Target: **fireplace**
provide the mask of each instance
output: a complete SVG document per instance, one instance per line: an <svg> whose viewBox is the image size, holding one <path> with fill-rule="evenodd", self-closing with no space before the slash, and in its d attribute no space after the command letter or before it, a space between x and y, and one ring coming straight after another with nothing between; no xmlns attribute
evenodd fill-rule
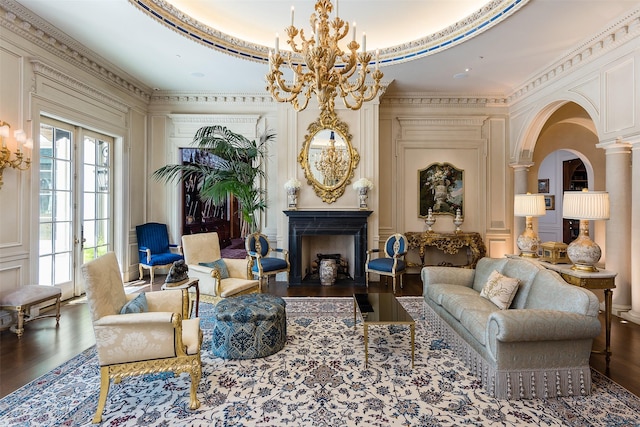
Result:
<svg viewBox="0 0 640 427"><path fill-rule="evenodd" d="M322 236L353 235L354 241L353 267L354 271L353 279L356 284L365 284L364 266L367 248L367 231L368 217L372 212L363 210L353 211L318 211L292 210L283 212L289 217L288 235L290 263L289 281L291 285L298 285L302 283L303 273L302 268L303 236Z"/></svg>

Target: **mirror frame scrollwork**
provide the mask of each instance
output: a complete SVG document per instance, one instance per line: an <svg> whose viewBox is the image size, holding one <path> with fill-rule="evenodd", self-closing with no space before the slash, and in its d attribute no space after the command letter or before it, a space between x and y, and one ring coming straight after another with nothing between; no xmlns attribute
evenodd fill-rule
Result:
<svg viewBox="0 0 640 427"><path fill-rule="evenodd" d="M359 155L352 144L352 136L349 132L347 124L341 121L334 112L327 114L323 114L315 121L308 126L304 144L298 156L298 161L304 171L305 177L308 184L312 186L316 194L326 203L333 203L344 194L346 188L350 183L360 159ZM312 142L317 133L324 130L328 130L333 131L344 141L349 158L349 164L347 170L338 182L334 185L326 185L317 179L312 170L310 155L309 155Z"/></svg>

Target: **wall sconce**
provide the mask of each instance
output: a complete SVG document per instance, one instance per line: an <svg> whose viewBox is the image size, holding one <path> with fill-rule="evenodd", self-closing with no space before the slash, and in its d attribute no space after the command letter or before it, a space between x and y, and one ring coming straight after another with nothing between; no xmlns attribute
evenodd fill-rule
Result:
<svg viewBox="0 0 640 427"><path fill-rule="evenodd" d="M33 147L33 142L31 138L27 139L26 134L23 130L16 130L14 133L14 138L16 141L16 148L14 153L7 145L7 140L10 134L10 124L0 120L0 138L2 141L2 147L0 150L0 189L2 188L3 182L3 173L5 168L9 167L20 170L26 170L30 167L31 161L30 157L26 157L22 151L23 144L27 150L31 150Z"/></svg>
<svg viewBox="0 0 640 427"><path fill-rule="evenodd" d="M545 203L543 194L534 194L528 193L526 194L516 194L514 200L514 215L520 217L524 216L526 219L526 227L524 231L517 239L517 245L521 252L519 256L526 257L530 257L534 258L538 257L538 249L540 244L540 240L537 234L533 229L532 224L532 217L544 216L546 212Z"/></svg>
<svg viewBox="0 0 640 427"><path fill-rule="evenodd" d="M589 220L609 220L610 212L609 196L607 192L597 191L588 191L588 188L581 191L568 191L564 192L563 203L563 218L568 219L580 219L579 235L567 248L567 255L574 265L571 269L595 272L593 271L598 271L595 265L599 260L601 256L601 249L589 236Z"/></svg>

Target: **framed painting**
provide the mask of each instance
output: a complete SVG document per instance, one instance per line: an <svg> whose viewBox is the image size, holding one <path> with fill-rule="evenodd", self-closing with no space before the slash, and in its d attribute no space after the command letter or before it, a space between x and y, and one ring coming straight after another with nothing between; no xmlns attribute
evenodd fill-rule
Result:
<svg viewBox="0 0 640 427"><path fill-rule="evenodd" d="M448 163L434 163L418 171L419 207L419 218L426 218L428 214L428 210L431 209L433 214L444 214L455 215L458 208L464 216L464 171Z"/></svg>
<svg viewBox="0 0 640 427"><path fill-rule="evenodd" d="M545 209L548 210L555 210L555 196L553 195L546 195L544 196L545 204Z"/></svg>
<svg viewBox="0 0 640 427"><path fill-rule="evenodd" d="M538 179L538 193L549 193L549 179Z"/></svg>

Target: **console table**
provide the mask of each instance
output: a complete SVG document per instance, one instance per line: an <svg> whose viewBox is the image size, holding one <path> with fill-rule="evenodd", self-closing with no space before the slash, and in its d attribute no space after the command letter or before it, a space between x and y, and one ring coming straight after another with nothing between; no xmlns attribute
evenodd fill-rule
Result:
<svg viewBox="0 0 640 427"><path fill-rule="evenodd" d="M600 289L604 290L605 316L605 349L601 351L593 351L593 353L600 354L604 354L606 359L606 364L608 367L611 356L610 340L611 332L612 304L612 291L615 287L615 278L617 273L601 269L596 272L591 272L579 270L573 270L570 265L551 264L543 261L539 261L541 265L550 270L556 271L568 283L577 286L592 290Z"/></svg>
<svg viewBox="0 0 640 427"><path fill-rule="evenodd" d="M460 267L471 268L475 268L477 261L486 255L486 249L483 240L479 233L473 232L448 233L428 232L408 232L404 234L408 240L409 249L418 249L420 258L421 265L413 265L409 263L409 267L421 267L425 266L425 250L428 247L434 247L447 254L455 255L463 248L468 248L471 254L467 264Z"/></svg>

